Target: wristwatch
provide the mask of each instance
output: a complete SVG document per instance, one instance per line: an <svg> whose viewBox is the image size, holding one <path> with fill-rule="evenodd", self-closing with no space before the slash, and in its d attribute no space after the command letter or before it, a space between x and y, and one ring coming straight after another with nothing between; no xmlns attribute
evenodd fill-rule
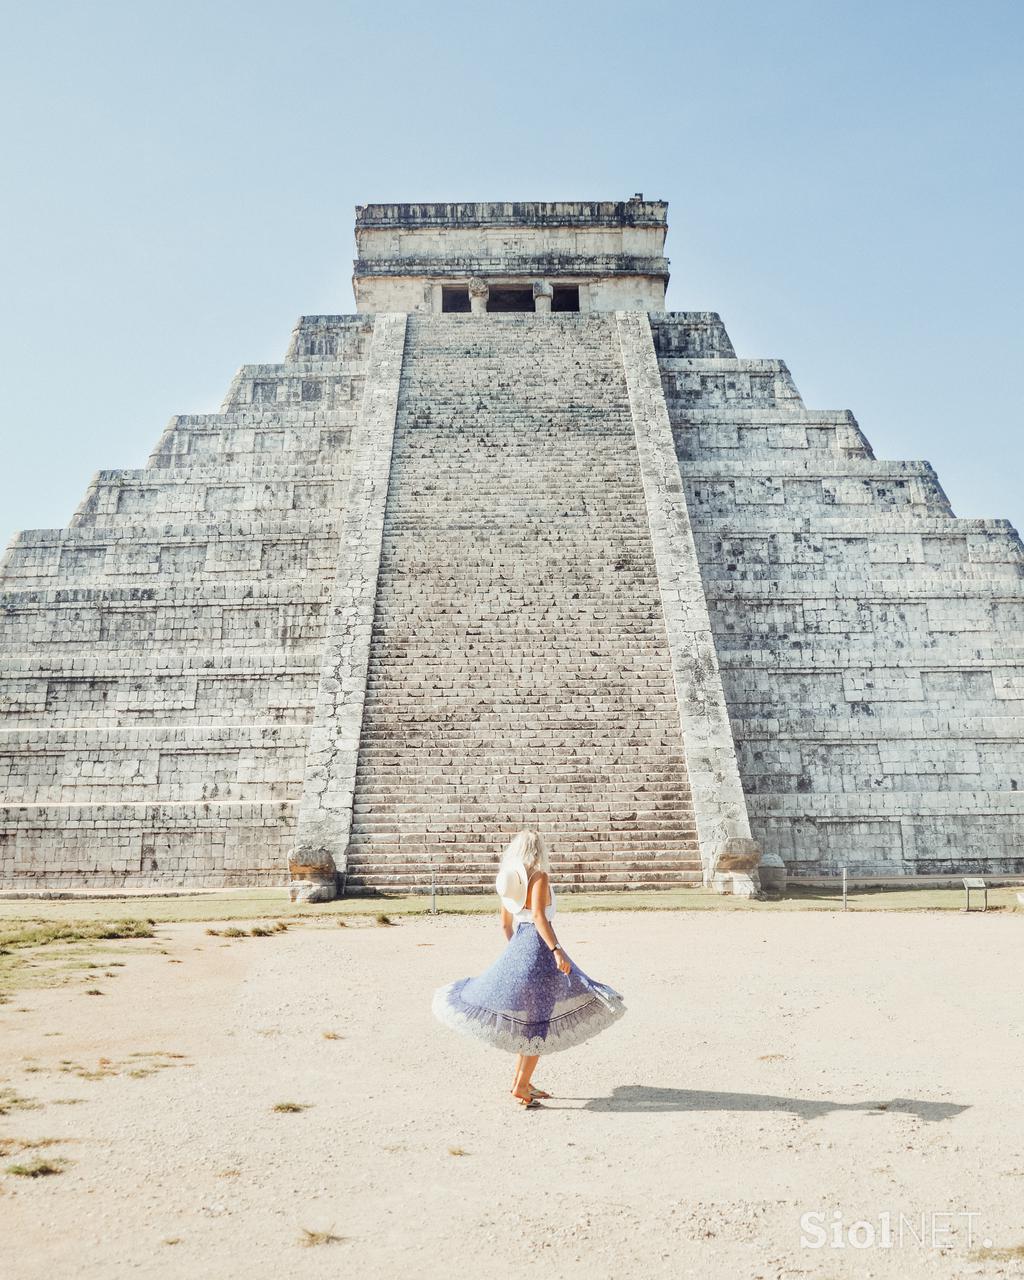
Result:
<svg viewBox="0 0 1024 1280"><path fill-rule="evenodd" d="M555 946L548 949L553 953L557 951L561 950L560 944L556 944Z"/></svg>

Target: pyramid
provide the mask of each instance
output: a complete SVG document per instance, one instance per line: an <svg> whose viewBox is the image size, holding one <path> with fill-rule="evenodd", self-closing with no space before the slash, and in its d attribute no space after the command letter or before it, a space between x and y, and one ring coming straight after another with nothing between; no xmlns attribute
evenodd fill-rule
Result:
<svg viewBox="0 0 1024 1280"><path fill-rule="evenodd" d="M218 413L173 417L143 469L98 472L67 527L16 534L0 565L0 888L18 890L292 884L293 896L490 889L496 854L513 831L536 826L548 842L560 885L581 889L656 889L703 884L737 894L840 874L899 879L1023 873L1024 548L1008 521L957 519L928 463L877 461L851 412L807 409L781 359L738 359L718 314L665 311L667 205L638 196L621 202L370 205L356 209L355 315L301 317L282 363L239 369Z"/></svg>

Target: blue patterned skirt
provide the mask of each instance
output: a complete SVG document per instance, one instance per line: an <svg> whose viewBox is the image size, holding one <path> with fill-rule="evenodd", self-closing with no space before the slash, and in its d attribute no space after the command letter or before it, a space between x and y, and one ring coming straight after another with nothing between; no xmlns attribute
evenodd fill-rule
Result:
<svg viewBox="0 0 1024 1280"><path fill-rule="evenodd" d="M579 1044L600 1032L625 1013L623 998L615 990L590 978L573 962L570 974L561 973L550 950L532 923L520 923L499 959L480 976L460 979L436 990L432 1004L434 1015L443 1023L501 1050L524 1055L545 1055Z"/></svg>

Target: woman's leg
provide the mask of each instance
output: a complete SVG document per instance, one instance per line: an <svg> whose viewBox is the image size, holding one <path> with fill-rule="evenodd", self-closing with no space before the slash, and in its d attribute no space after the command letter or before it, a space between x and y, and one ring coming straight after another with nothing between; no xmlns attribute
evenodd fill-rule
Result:
<svg viewBox="0 0 1024 1280"><path fill-rule="evenodd" d="M527 1056L521 1055L518 1060L519 1065L513 1091L519 1097L530 1097L530 1083L532 1075L538 1061L538 1055Z"/></svg>

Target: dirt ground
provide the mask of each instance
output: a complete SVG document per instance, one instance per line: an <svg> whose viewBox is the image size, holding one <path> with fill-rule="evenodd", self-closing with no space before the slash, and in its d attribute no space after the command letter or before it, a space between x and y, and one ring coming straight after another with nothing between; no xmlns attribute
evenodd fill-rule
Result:
<svg viewBox="0 0 1024 1280"><path fill-rule="evenodd" d="M61 986L17 992L0 1009L0 1278L22 1280L135 1276L209 1278L405 1276L767 1277L1024 1275L1024 1021L1020 1012L1024 914L773 913L565 913L559 934L579 964L626 995L628 1015L595 1040L541 1062L535 1081L557 1094L541 1111L519 1112L508 1095L511 1059L441 1027L429 1014L433 988L486 967L503 943L496 921L483 916L406 917L389 927L363 919L312 918L269 937L211 937L202 923L158 924L155 939L109 942L98 967ZM35 1159L68 1160L61 1173L31 1178L8 1171ZM306 1232L336 1237L306 1245Z"/></svg>

